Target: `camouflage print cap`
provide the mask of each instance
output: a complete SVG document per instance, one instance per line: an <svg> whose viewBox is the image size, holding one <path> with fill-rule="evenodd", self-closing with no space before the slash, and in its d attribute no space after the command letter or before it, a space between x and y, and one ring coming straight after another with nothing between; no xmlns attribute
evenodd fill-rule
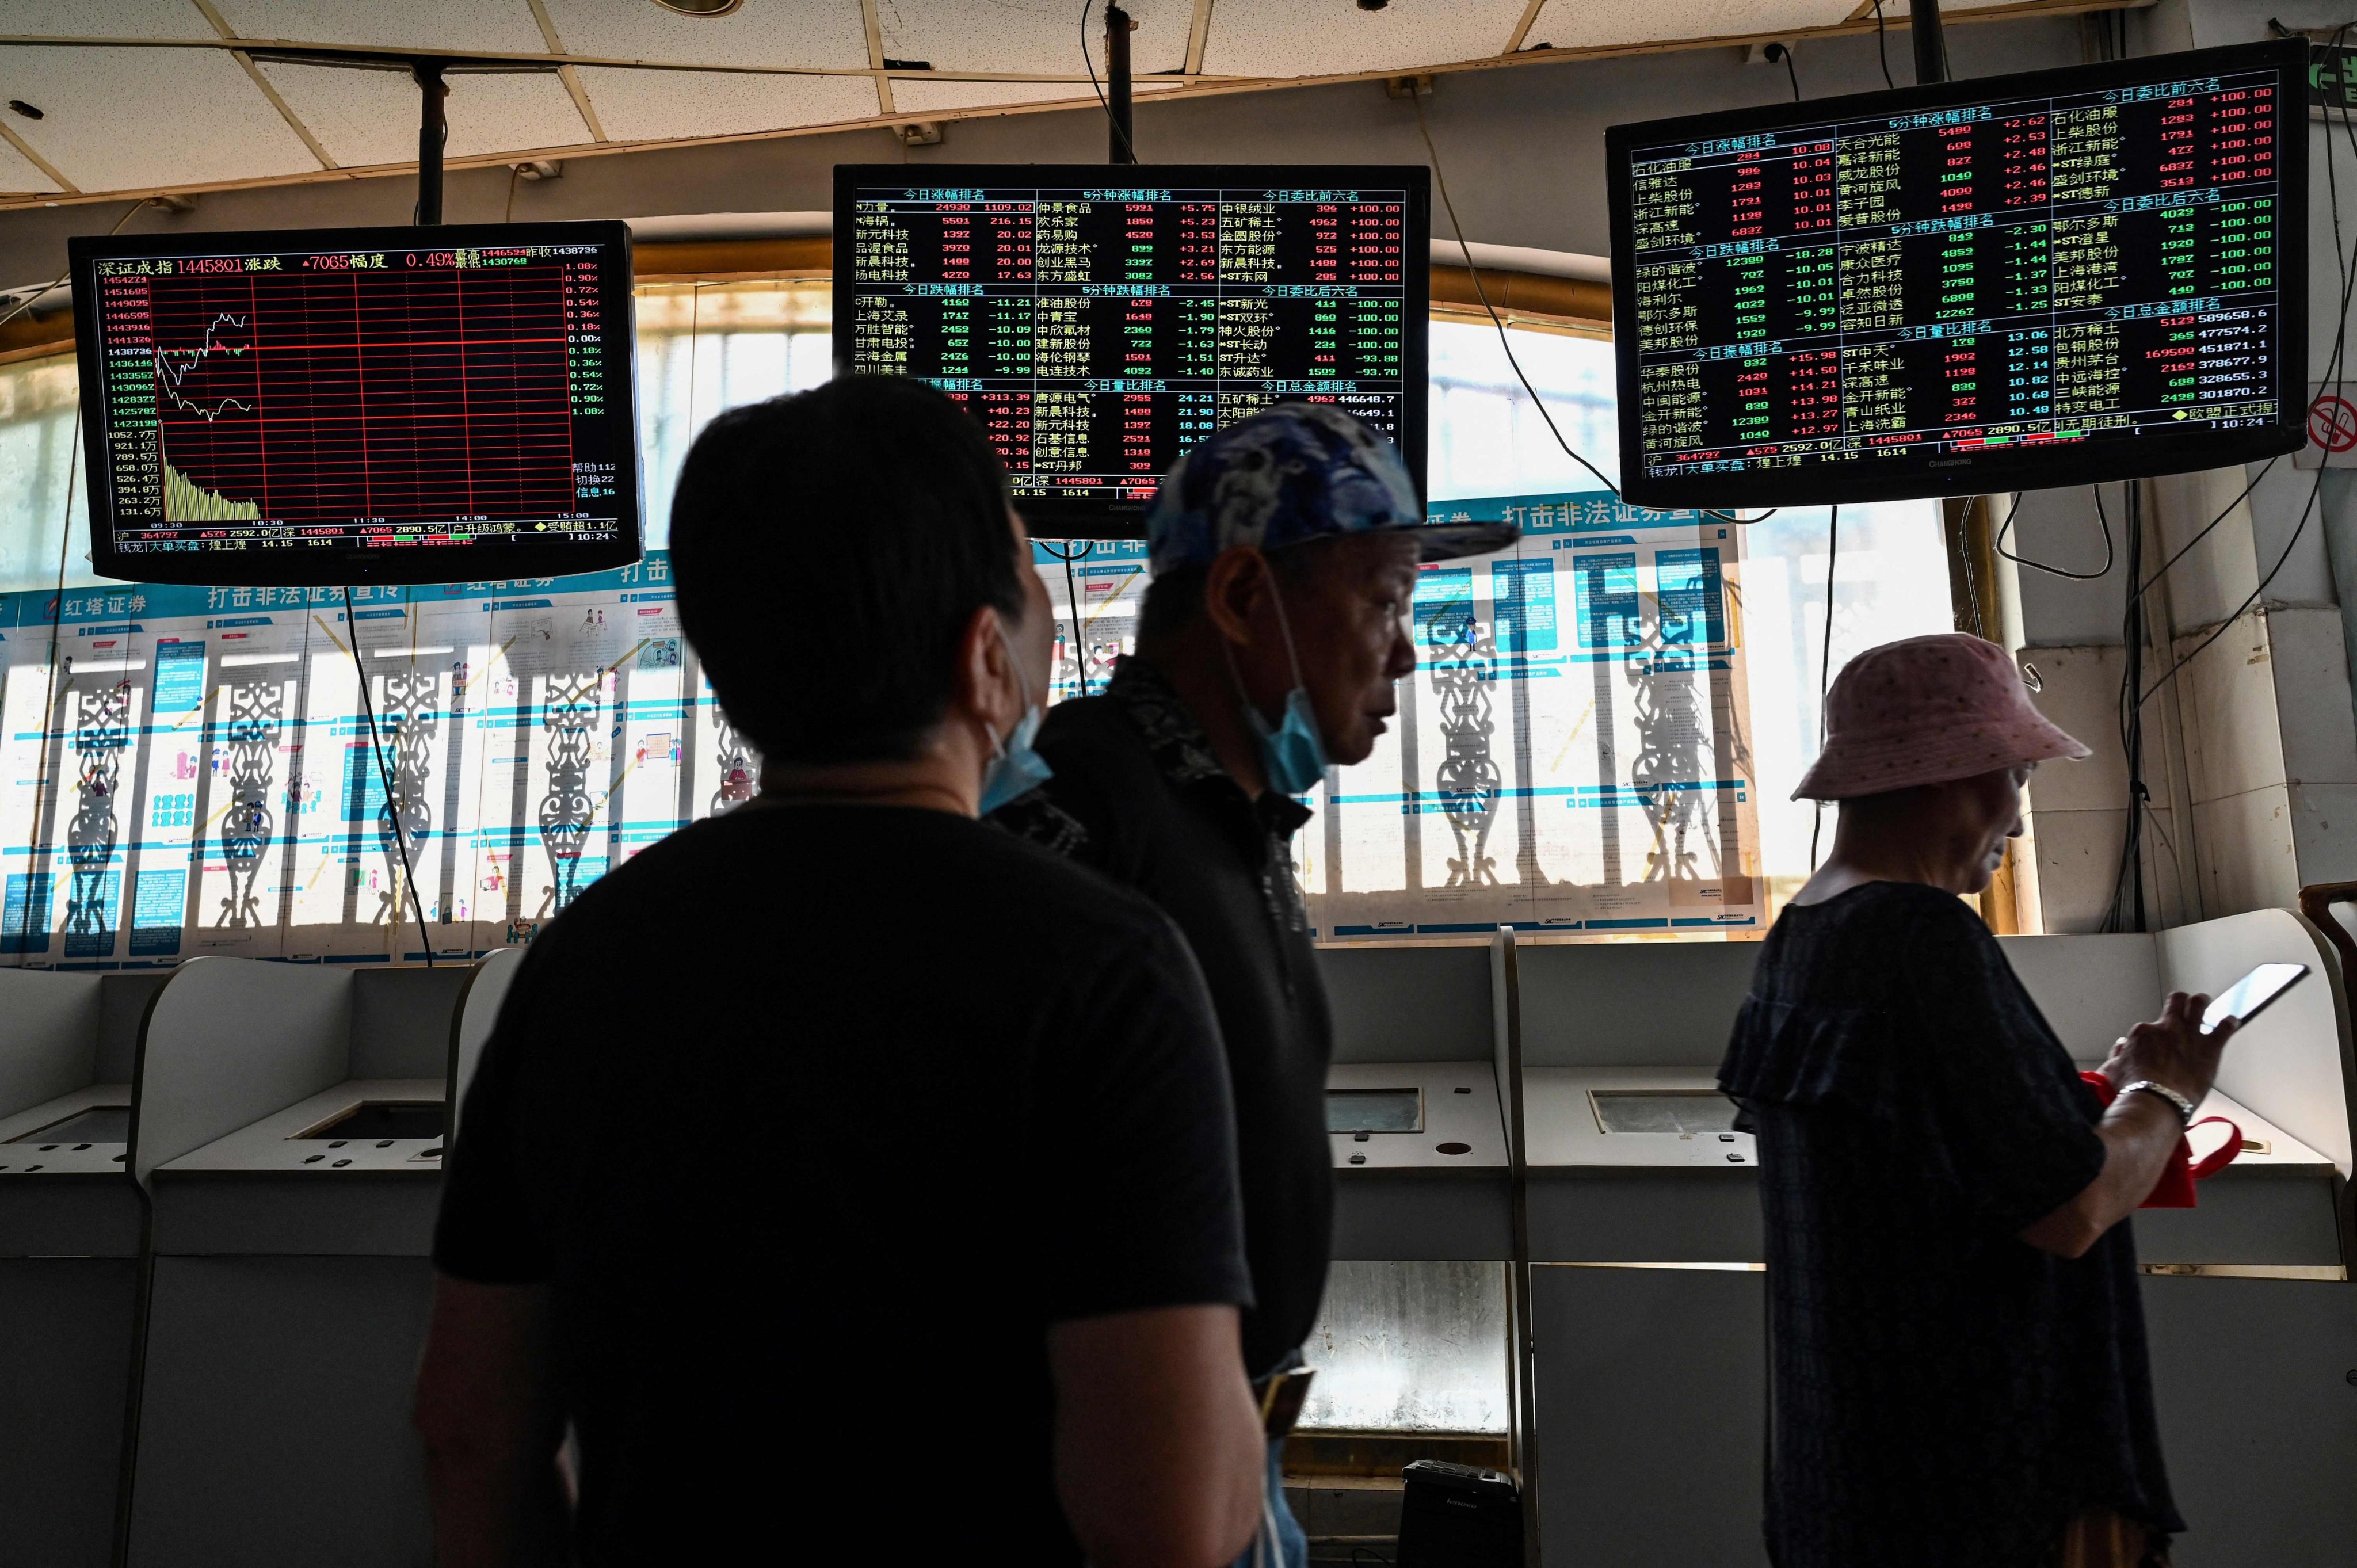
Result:
<svg viewBox="0 0 2357 1568"><path fill-rule="evenodd" d="M1361 422L1327 404L1282 403L1216 432L1180 460L1163 479L1146 521L1151 567L1157 574L1205 563L1240 544L1273 550L1314 540L1372 531L1412 531L1418 538L1421 559L1427 562L1496 551L1518 539L1520 529L1509 523L1428 524L1414 485L1391 442Z"/></svg>

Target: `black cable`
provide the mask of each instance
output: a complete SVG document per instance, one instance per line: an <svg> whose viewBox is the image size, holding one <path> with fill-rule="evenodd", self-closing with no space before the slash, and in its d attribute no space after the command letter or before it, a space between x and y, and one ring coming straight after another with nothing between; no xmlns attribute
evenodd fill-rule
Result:
<svg viewBox="0 0 2357 1568"><path fill-rule="evenodd" d="M2279 457L2269 459L2236 497L2222 510L2191 537L2136 589L2139 594L2147 593L2162 580L2172 567L2222 523L2236 506L2242 503L2279 460Z"/></svg>
<svg viewBox="0 0 2357 1568"><path fill-rule="evenodd" d="M1765 57L1772 63L1780 60L1787 66L1794 102L1801 102L1803 95L1794 64L1793 52L1790 45L1782 43L1770 43L1763 51Z"/></svg>
<svg viewBox="0 0 2357 1568"><path fill-rule="evenodd" d="M1895 82L1892 78L1888 59L1886 26L1882 7L1883 0L1873 0L1878 51L1882 74L1887 87L1895 90Z"/></svg>
<svg viewBox="0 0 2357 1568"><path fill-rule="evenodd" d="M1088 51L1088 21L1090 10L1098 0L1082 0L1080 21L1082 57L1092 85L1114 134L1120 138L1122 149L1131 164L1135 164L1137 160L1132 138L1114 115L1103 88L1099 85L1093 68L1093 61ZM1109 6L1113 0L1105 0Z"/></svg>
<svg viewBox="0 0 2357 1568"><path fill-rule="evenodd" d="M425 917L402 823L400 808L405 798L397 800L373 711L369 676L360 650L357 624L350 590L347 585L342 589L350 650L359 680L361 703L379 777L386 797L386 810L415 916L419 923L427 968L436 967L432 929Z"/></svg>
<svg viewBox="0 0 2357 1568"><path fill-rule="evenodd" d="M1068 604L1072 628L1072 649L1077 683L1081 696L1089 696L1082 623L1078 607L1073 563L1093 553L1094 541L1083 542L1077 552L1066 552L1042 540L1039 546L1063 563L1068 596Z"/></svg>
<svg viewBox="0 0 2357 1568"><path fill-rule="evenodd" d="M1561 450L1596 478L1617 499L1623 499L1620 488L1590 461L1572 447L1560 432L1544 401L1522 368L1512 349L1502 318L1490 301L1456 212L1419 96L1408 95L1416 117L1420 134L1426 147L1437 188L1477 295L1497 334L1508 363ZM1772 508L1749 520L1704 508L1698 515L1747 527L1774 515L1779 509Z"/></svg>
<svg viewBox="0 0 2357 1568"><path fill-rule="evenodd" d="M2326 467L2320 461L2311 493L2278 559L2249 596L2190 650L2179 658L2136 699L2139 706L2158 692L2255 605L2287 564L2303 535L2309 520L2318 508ZM2353 287L2357 287L2357 271L2352 271L2350 256L2340 249L2341 234L2332 140L2330 134L2331 113L2328 108L2326 162L2328 189L2335 235L2336 258L2343 282L2333 346L2319 383L2329 385L2337 381L2345 355ZM2345 102L2340 106L2343 132L2353 152L2357 152L2357 124ZM2332 47L2337 48L2356 22L2349 22L2337 28Z"/></svg>
<svg viewBox="0 0 2357 1568"><path fill-rule="evenodd" d="M1820 751L1826 738L1825 704L1830 678L1830 660L1834 615L1834 595L1838 556L1838 504L1829 510L1828 557L1825 593L1825 616L1820 667ZM1815 815L1813 822L1811 849L1811 868L1813 875L1818 867L1823 800L1815 801Z"/></svg>
<svg viewBox="0 0 2357 1568"><path fill-rule="evenodd" d="M2101 929L2107 932L2147 929L2142 860L2146 805L2149 796L2143 779L2142 703L2131 700L2140 688L2146 631L2145 597L2132 589L2124 597L2121 633L2124 654L2123 672L2116 702L2116 727L2127 775L2124 835L2111 899ZM2124 487L2126 576L2132 585L2142 575L2141 489L2132 481ZM2094 493L2100 517L2103 511L2099 486Z"/></svg>
<svg viewBox="0 0 2357 1568"><path fill-rule="evenodd" d="M2005 544L2006 536L2012 527L2025 491L2018 492L1993 542L1994 553L2018 564L2057 577L2076 581L2094 581L2108 575L2115 561L2114 542L2102 505L2099 488L2090 487L2095 493L2095 504L2105 548L2105 561L2101 569L2092 573L2079 573L2034 561L2008 551Z"/></svg>

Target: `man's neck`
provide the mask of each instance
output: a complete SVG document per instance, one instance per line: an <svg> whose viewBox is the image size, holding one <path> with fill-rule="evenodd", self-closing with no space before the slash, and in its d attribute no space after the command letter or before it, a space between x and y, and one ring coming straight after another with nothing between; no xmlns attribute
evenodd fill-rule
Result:
<svg viewBox="0 0 2357 1568"><path fill-rule="evenodd" d="M1166 639L1140 646L1136 656L1160 674L1199 725L1212 753L1228 775L1251 799L1257 800L1266 789L1257 737L1245 716L1237 681L1216 642L1217 631L1199 618L1198 623Z"/></svg>
<svg viewBox="0 0 2357 1568"><path fill-rule="evenodd" d="M932 810L971 818L976 815L975 772L973 763L931 751L912 760L828 766L764 763L757 803L781 805L839 805Z"/></svg>

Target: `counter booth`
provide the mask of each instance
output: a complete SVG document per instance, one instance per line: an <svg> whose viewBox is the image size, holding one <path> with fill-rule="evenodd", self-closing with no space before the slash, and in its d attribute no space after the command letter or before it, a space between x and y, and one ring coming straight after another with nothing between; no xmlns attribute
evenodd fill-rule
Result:
<svg viewBox="0 0 2357 1568"><path fill-rule="evenodd" d="M135 1065L141 1025L167 973L79 973L0 969L0 1346L10 1347L0 1385L0 1558L68 1568L108 1563L115 1538L147 1206L129 1167L135 1141Z"/></svg>
<svg viewBox="0 0 2357 1568"><path fill-rule="evenodd" d="M432 1555L421 1459L408 1412L431 1286L430 1252L453 1072L487 1031L518 954L508 952L472 966L367 970L200 957L181 965L156 1002L137 1066L138 1130L129 1165L152 1203L150 1264L128 1530L131 1563L412 1564Z"/></svg>
<svg viewBox="0 0 2357 1568"><path fill-rule="evenodd" d="M1753 1140L1732 1129L1733 1107L1715 1090L1715 1073L1758 951L1756 944L1552 945L1517 940L1505 954L1506 994L1525 1159L1530 1327L1523 1455L1531 1507L1548 1568L1594 1563L1764 1564L1759 1530L1766 1359L1763 1255ZM2320 928L2288 911L2261 910L2151 935L2001 938L2019 976L2075 1058L2093 1067L2127 1024L2154 1015L2168 990L2217 992L2261 961L2299 961L2319 972L2252 1023L2232 1047L2205 1113L2229 1117L2245 1140L2237 1162L2202 1185L2195 1209L2142 1211L2136 1220L2163 1437L2180 1506L2193 1527L2176 1552L2180 1568L2268 1568L2345 1563L2357 1530L2357 1301L2346 1282L2351 1146L2347 1004L2338 956Z"/></svg>

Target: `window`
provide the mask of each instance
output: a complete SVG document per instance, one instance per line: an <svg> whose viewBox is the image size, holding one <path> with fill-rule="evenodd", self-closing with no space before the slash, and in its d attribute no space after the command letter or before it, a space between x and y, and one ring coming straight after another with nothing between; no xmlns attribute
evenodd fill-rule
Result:
<svg viewBox="0 0 2357 1568"><path fill-rule="evenodd" d="M651 558L640 567L559 582L361 591L358 632L394 779L391 800L369 757L339 600L330 590L175 588L99 583L89 571L70 358L0 365L0 765L15 783L0 801L1 953L34 963L166 962L190 952L382 958L408 904L390 824L399 816L437 950L476 952L525 938L609 865L751 792L759 763L719 713L675 621L663 550L676 472L694 433L723 409L821 382L831 373L831 285L819 279L644 286L639 294L639 390ZM1485 322L1434 319L1431 493L1436 510L1515 508L1532 532L1512 553L1428 568L1415 607L1422 664L1381 751L1317 792L1297 861L1320 935L1471 934L1511 919L1586 937L1758 931L1808 869L1813 809L1784 800L1815 746L1828 517L1788 511L1747 527L1629 513L1558 447ZM1834 663L1875 642L1949 626L1945 560L1933 506L1913 503L1846 510L1834 607ZM1039 542L1035 559L1059 612L1056 696L1099 688L1133 638L1146 573L1143 544ZM1610 474L1617 465L1610 345L1596 337L1519 327L1510 338L1563 437Z"/></svg>

